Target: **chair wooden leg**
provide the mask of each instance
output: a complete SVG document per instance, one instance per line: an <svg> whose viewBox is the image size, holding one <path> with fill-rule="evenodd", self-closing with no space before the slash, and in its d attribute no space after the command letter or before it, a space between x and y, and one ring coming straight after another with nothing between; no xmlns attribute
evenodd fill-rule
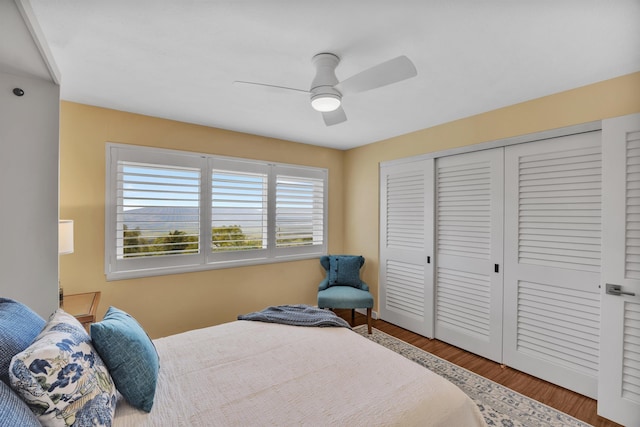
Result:
<svg viewBox="0 0 640 427"><path fill-rule="evenodd" d="M351 326L354 326L355 324L355 309L351 309Z"/></svg>
<svg viewBox="0 0 640 427"><path fill-rule="evenodd" d="M368 334L372 334L372 308L367 308L367 320L368 330Z"/></svg>

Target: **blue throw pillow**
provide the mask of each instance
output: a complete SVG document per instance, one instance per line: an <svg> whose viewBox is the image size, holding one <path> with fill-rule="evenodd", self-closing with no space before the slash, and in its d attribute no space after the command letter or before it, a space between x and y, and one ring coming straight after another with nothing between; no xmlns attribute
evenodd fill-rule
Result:
<svg viewBox="0 0 640 427"><path fill-rule="evenodd" d="M10 389L11 388L0 381L0 426L40 427L41 425L37 418L24 401L23 401Z"/></svg>
<svg viewBox="0 0 640 427"><path fill-rule="evenodd" d="M150 412L153 405L159 369L159 358L154 345L139 323L131 316L125 312L111 306L102 321L91 325L91 334L94 346L106 364L115 383L117 389L131 405L146 412Z"/></svg>
<svg viewBox="0 0 640 427"><path fill-rule="evenodd" d="M328 276L329 280L329 286L340 285L345 285L359 288L361 283L359 272L360 268L364 262L364 258L360 256L340 255L338 256L329 256L329 272Z"/></svg>
<svg viewBox="0 0 640 427"><path fill-rule="evenodd" d="M28 347L42 330L45 325L45 320L25 305L11 299L4 298L0 298L0 380L10 386L9 373L9 367L12 357L21 352Z"/></svg>
<svg viewBox="0 0 640 427"><path fill-rule="evenodd" d="M11 387L37 416L41 424L50 427L66 427L72 424L78 426L112 426L117 399L116 389L106 367L93 347L89 336L77 319L63 310L58 309L32 344L24 350L13 357L10 367Z"/></svg>

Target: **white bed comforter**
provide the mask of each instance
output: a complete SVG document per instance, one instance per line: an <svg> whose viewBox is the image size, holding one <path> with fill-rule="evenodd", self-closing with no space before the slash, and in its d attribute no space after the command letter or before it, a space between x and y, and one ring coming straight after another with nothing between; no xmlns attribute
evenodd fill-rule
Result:
<svg viewBox="0 0 640 427"><path fill-rule="evenodd" d="M149 415L133 408L121 399L118 403L114 427L127 426L302 426L458 426L463 427L486 426L476 405L456 386L421 366L345 328L313 328L245 321L237 321L218 326L186 332L154 341L160 357L160 372L154 406Z"/></svg>

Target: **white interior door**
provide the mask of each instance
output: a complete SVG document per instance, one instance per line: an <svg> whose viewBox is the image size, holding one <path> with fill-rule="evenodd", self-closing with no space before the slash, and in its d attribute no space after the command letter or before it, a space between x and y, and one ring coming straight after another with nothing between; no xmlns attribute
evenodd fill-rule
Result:
<svg viewBox="0 0 640 427"><path fill-rule="evenodd" d="M436 279L435 337L495 361L502 361L502 318L503 286L502 268L503 254L503 148L438 158L436 162Z"/></svg>
<svg viewBox="0 0 640 427"><path fill-rule="evenodd" d="M380 299L379 303L380 315L382 319L430 338L434 337L433 326L433 225L434 160L430 159L403 164L381 167L380 246Z"/></svg>
<svg viewBox="0 0 640 427"><path fill-rule="evenodd" d="M600 323L601 213L601 132L592 132L505 147L505 231L504 352L503 363L546 380L594 398L597 393Z"/></svg>
<svg viewBox="0 0 640 427"><path fill-rule="evenodd" d="M603 250L601 327L600 374L598 387L598 414L627 426L640 426L640 114L603 121ZM608 291L609 285L615 288Z"/></svg>

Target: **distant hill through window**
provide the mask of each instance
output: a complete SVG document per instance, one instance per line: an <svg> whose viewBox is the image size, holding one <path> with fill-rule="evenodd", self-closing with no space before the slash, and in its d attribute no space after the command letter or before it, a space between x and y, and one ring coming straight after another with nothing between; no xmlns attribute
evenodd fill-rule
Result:
<svg viewBox="0 0 640 427"><path fill-rule="evenodd" d="M159 231L176 230L187 231L193 231L186 229L185 223L192 222L199 223L199 213L197 207L146 207L128 210L123 213L124 222L131 231L139 227L143 235L154 235ZM232 225L237 225L249 229L262 225L262 212L258 209L255 210L255 216L245 214L241 220L238 218L237 211L233 208L214 208L212 213L215 226Z"/></svg>

